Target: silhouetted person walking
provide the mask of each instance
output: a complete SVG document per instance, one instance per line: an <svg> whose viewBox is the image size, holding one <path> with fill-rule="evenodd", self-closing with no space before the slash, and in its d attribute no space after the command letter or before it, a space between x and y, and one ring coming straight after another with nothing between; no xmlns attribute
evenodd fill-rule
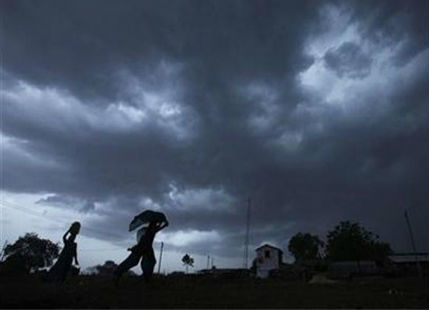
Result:
<svg viewBox="0 0 429 310"><path fill-rule="evenodd" d="M143 276L146 282L149 282L152 276L154 267L156 263L153 247L153 241L156 234L158 232L167 226L168 226L168 221L164 221L163 223L157 222L150 222L144 234L136 245L128 249L131 253L118 267L115 272L115 284L117 285L122 274L138 264L141 258L141 268L143 272Z"/></svg>
<svg viewBox="0 0 429 310"><path fill-rule="evenodd" d="M71 267L73 259L74 259L76 265L79 265L77 257L77 244L75 241L76 237L80 230L81 226L79 222L74 222L69 229L63 236L64 248L63 248L57 261L54 265L49 271L48 278L49 281L58 282L64 282Z"/></svg>

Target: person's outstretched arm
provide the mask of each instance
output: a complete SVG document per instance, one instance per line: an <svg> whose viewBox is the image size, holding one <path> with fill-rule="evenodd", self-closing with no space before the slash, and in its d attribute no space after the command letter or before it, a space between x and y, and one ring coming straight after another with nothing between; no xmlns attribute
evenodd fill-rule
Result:
<svg viewBox="0 0 429 310"><path fill-rule="evenodd" d="M136 250L138 246L138 244L135 245L131 247L127 248L127 251L131 251L132 252Z"/></svg>
<svg viewBox="0 0 429 310"><path fill-rule="evenodd" d="M77 257L77 246L75 243L74 248L74 260L76 265L80 265L79 264Z"/></svg>
<svg viewBox="0 0 429 310"><path fill-rule="evenodd" d="M77 257L77 251L76 251L74 256L75 264L78 265L79 265L79 263Z"/></svg>
<svg viewBox="0 0 429 310"><path fill-rule="evenodd" d="M63 236L63 241L65 244L67 240L67 236L70 230L71 229L67 230L65 234Z"/></svg>
<svg viewBox="0 0 429 310"><path fill-rule="evenodd" d="M168 221L164 221L166 222L162 222L164 223L160 225L157 227L157 232L163 229L169 225Z"/></svg>

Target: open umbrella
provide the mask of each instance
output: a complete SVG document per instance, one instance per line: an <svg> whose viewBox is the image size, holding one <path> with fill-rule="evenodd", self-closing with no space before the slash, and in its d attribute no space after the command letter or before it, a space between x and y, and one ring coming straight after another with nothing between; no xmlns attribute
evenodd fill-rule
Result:
<svg viewBox="0 0 429 310"><path fill-rule="evenodd" d="M162 222L167 221L166 217L163 213L150 210L146 210L134 217L129 226L129 231L132 231L141 226L150 222Z"/></svg>

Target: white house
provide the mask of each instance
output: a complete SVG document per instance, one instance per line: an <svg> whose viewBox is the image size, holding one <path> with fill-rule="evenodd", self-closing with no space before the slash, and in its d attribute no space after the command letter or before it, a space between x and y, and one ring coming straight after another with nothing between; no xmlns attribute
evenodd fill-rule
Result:
<svg viewBox="0 0 429 310"><path fill-rule="evenodd" d="M282 261L283 251L276 247L272 246L268 244L264 244L256 249L256 276L262 278L268 278L270 270L275 270L280 268Z"/></svg>

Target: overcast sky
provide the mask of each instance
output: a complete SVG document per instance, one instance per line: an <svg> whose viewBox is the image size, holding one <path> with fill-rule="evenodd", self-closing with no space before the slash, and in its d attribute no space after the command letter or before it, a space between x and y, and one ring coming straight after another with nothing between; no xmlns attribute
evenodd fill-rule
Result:
<svg viewBox="0 0 429 310"><path fill-rule="evenodd" d="M195 255L198 268L206 267L206 255L215 256L215 266L242 266L247 198L251 197L251 258L257 245L268 242L286 250L289 238L298 232L311 232L323 238L341 220L357 221L390 243L396 252L412 250L403 213L408 208L419 250L429 250L429 130L429 14L428 1L83 1L1 1L1 180L2 184L1 242L14 240L30 230L58 242L71 222L79 219L84 227L78 243L84 267L113 258L117 263L127 255L124 249L136 240L126 227L134 215L147 208L165 212L171 225L156 237L156 251L161 241L166 244L165 270L182 269L179 259L185 252Z"/></svg>

